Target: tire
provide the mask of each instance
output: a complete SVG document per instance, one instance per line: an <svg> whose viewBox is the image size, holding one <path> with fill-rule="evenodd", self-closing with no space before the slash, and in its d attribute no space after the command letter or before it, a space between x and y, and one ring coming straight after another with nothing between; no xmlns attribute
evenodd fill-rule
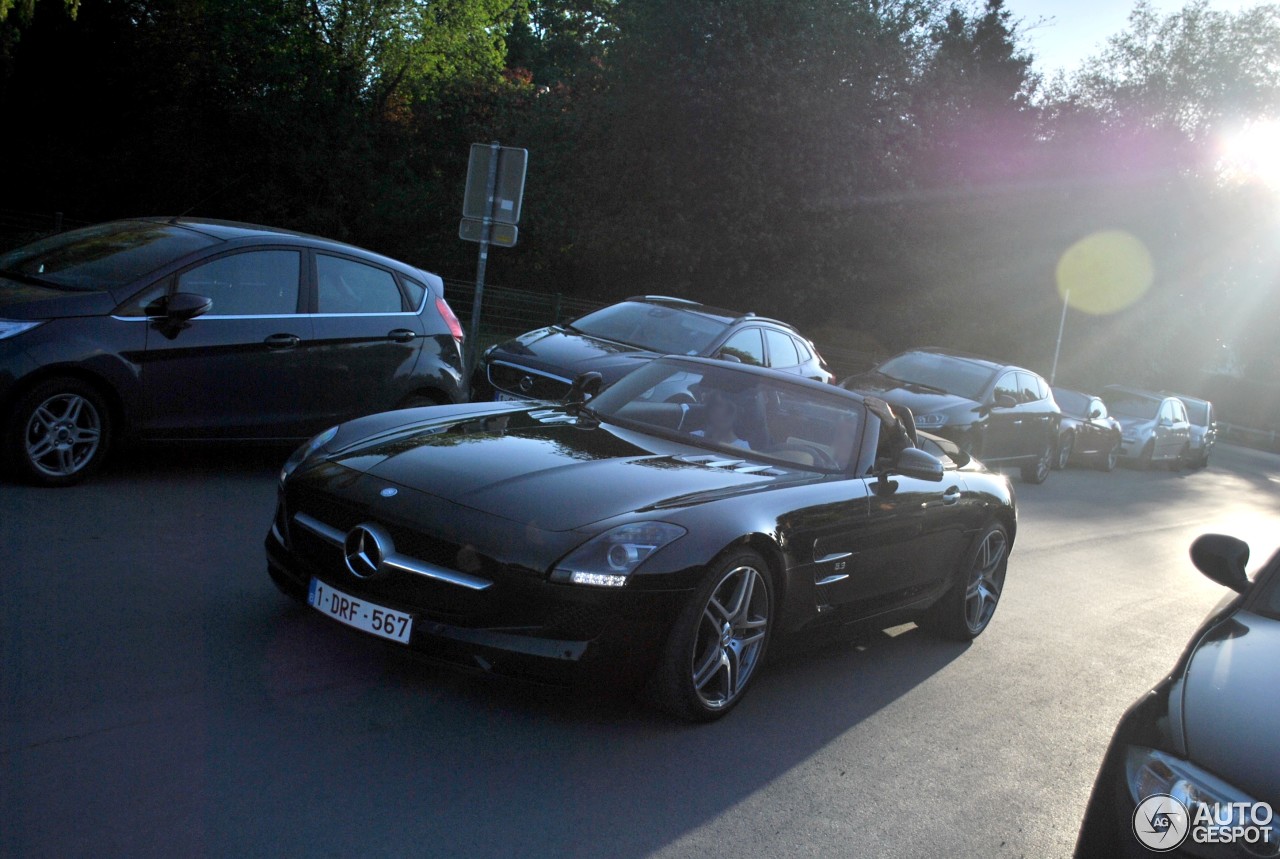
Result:
<svg viewBox="0 0 1280 859"><path fill-rule="evenodd" d="M1138 461L1138 467L1143 471L1152 469L1152 460L1154 452L1154 441L1148 441L1141 452Z"/></svg>
<svg viewBox="0 0 1280 859"><path fill-rule="evenodd" d="M111 415L100 392L88 383L70 377L51 379L37 385L19 399L13 411L4 442L6 457L19 476L30 483L51 487L69 486L84 480L100 467L108 452L113 430Z"/></svg>
<svg viewBox="0 0 1280 859"><path fill-rule="evenodd" d="M1116 440L1107 452L1100 455L1095 464L1098 469L1108 472L1113 471L1118 462L1119 458L1120 441Z"/></svg>
<svg viewBox="0 0 1280 859"><path fill-rule="evenodd" d="M1034 464L1023 466L1021 470L1022 481L1029 484L1042 484L1047 478L1051 470L1055 452L1055 444L1051 441L1046 441L1040 456Z"/></svg>
<svg viewBox="0 0 1280 859"><path fill-rule="evenodd" d="M447 404L445 400L439 396L423 394L414 394L407 397L396 406L397 410L439 405Z"/></svg>
<svg viewBox="0 0 1280 859"><path fill-rule="evenodd" d="M1177 472L1185 466L1190 466L1190 449L1189 445L1185 445L1177 456L1169 460L1166 467L1171 471Z"/></svg>
<svg viewBox="0 0 1280 859"><path fill-rule="evenodd" d="M1054 470L1065 470L1070 460L1073 449L1074 441L1074 434L1070 432L1063 434L1059 439L1057 454L1052 466Z"/></svg>
<svg viewBox="0 0 1280 859"><path fill-rule="evenodd" d="M970 641L982 633L989 624L998 605L1005 581L1009 550L1008 533L1004 525L998 522L991 522L978 534L963 558L951 589L933 606L923 620L924 625L944 637L960 641Z"/></svg>
<svg viewBox="0 0 1280 859"><path fill-rule="evenodd" d="M650 700L662 710L689 721L706 722L723 717L739 703L756 675L768 649L776 607L773 584L767 565L758 553L748 550L734 550L720 557L683 607L672 628L647 690Z"/></svg>

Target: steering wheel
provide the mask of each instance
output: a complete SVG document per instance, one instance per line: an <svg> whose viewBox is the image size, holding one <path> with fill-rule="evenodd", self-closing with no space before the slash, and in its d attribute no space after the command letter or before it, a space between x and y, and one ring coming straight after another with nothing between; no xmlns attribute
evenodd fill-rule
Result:
<svg viewBox="0 0 1280 859"><path fill-rule="evenodd" d="M840 466L838 462L833 456L817 445L800 442L788 441L787 443L776 447L773 451L792 450L798 451L812 455L815 465L825 469L839 470Z"/></svg>

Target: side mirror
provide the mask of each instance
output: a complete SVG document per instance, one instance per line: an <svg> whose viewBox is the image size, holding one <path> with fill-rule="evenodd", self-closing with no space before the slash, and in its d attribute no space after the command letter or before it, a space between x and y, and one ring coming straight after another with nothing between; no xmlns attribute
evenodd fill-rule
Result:
<svg viewBox="0 0 1280 859"><path fill-rule="evenodd" d="M1102 410L1098 407L1094 407L1089 413L1089 419L1096 419L1100 418L1102 414Z"/></svg>
<svg viewBox="0 0 1280 859"><path fill-rule="evenodd" d="M940 460L923 450L913 447L907 447L899 451L889 472L907 477L933 482L942 482L944 475L944 466Z"/></svg>
<svg viewBox="0 0 1280 859"><path fill-rule="evenodd" d="M598 394L603 385L603 377L599 372L589 371L581 374L576 377L563 401L570 410L574 413L591 398Z"/></svg>
<svg viewBox="0 0 1280 859"><path fill-rule="evenodd" d="M994 399L993 408L1005 409L1012 408L1018 405L1016 398L1008 394L997 394Z"/></svg>
<svg viewBox="0 0 1280 859"><path fill-rule="evenodd" d="M1248 544L1234 537L1217 534L1205 534L1196 539L1191 546L1190 553L1194 565L1211 580L1239 593L1243 593L1249 588L1250 584L1245 568L1249 558L1250 550Z"/></svg>
<svg viewBox="0 0 1280 859"><path fill-rule="evenodd" d="M187 321L208 312L212 306L212 299L197 294L177 292L171 295L161 297L152 302L144 310L148 317L161 319L171 323L178 323Z"/></svg>

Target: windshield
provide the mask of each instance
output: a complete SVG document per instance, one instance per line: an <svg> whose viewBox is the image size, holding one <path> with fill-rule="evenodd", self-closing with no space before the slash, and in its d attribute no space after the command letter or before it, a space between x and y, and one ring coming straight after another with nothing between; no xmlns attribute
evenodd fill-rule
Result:
<svg viewBox="0 0 1280 859"><path fill-rule="evenodd" d="M1148 420L1154 420L1159 409L1160 401L1139 395L1113 391L1104 393L1103 399L1113 416L1133 418Z"/></svg>
<svg viewBox="0 0 1280 859"><path fill-rule="evenodd" d="M990 367L973 361L946 355L927 352L909 352L890 359L876 368L876 372L900 381L936 389L946 393L976 401L981 400L996 371Z"/></svg>
<svg viewBox="0 0 1280 859"><path fill-rule="evenodd" d="M601 419L627 425L746 459L758 459L829 472L845 471L857 455L864 423L861 403L798 384L768 378L740 369L669 360L652 362L626 376L590 401L590 410Z"/></svg>
<svg viewBox="0 0 1280 859"><path fill-rule="evenodd" d="M639 302L622 302L583 316L571 323L570 327L579 332L663 354L702 355L728 327L727 321L680 309Z"/></svg>
<svg viewBox="0 0 1280 859"><path fill-rule="evenodd" d="M1088 396L1072 390L1056 388L1052 389L1054 398L1064 413L1076 417L1087 417L1090 400Z"/></svg>
<svg viewBox="0 0 1280 859"><path fill-rule="evenodd" d="M216 239L175 225L137 221L124 221L104 224L59 234L0 254L0 273L70 290L108 290L128 284L178 258L216 243Z"/></svg>

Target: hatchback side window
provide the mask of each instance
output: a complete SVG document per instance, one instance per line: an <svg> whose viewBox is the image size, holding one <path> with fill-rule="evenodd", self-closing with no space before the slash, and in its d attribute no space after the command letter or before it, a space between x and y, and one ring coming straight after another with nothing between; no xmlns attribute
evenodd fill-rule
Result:
<svg viewBox="0 0 1280 859"><path fill-rule="evenodd" d="M280 250L245 251L224 256L183 272L177 277L176 291L201 295L213 301L207 316L260 316L294 314L297 310L299 291L300 255L298 251Z"/></svg>
<svg viewBox="0 0 1280 859"><path fill-rule="evenodd" d="M765 366L763 343L760 328L746 328L731 336L719 350L718 355L724 357L731 356L746 364L757 366Z"/></svg>
<svg viewBox="0 0 1280 859"><path fill-rule="evenodd" d="M385 270L352 260L317 253L317 312L333 314L380 314L403 312L403 298L393 275Z"/></svg>
<svg viewBox="0 0 1280 859"><path fill-rule="evenodd" d="M1016 373L1012 372L1008 372L1002 376L996 385L993 394L994 399L998 400L1003 396L1008 396L1016 403L1021 401L1021 396Z"/></svg>
<svg viewBox="0 0 1280 859"><path fill-rule="evenodd" d="M801 363L792 338L785 334L771 329L764 329L769 352L769 366L777 368L784 368L795 367Z"/></svg>

